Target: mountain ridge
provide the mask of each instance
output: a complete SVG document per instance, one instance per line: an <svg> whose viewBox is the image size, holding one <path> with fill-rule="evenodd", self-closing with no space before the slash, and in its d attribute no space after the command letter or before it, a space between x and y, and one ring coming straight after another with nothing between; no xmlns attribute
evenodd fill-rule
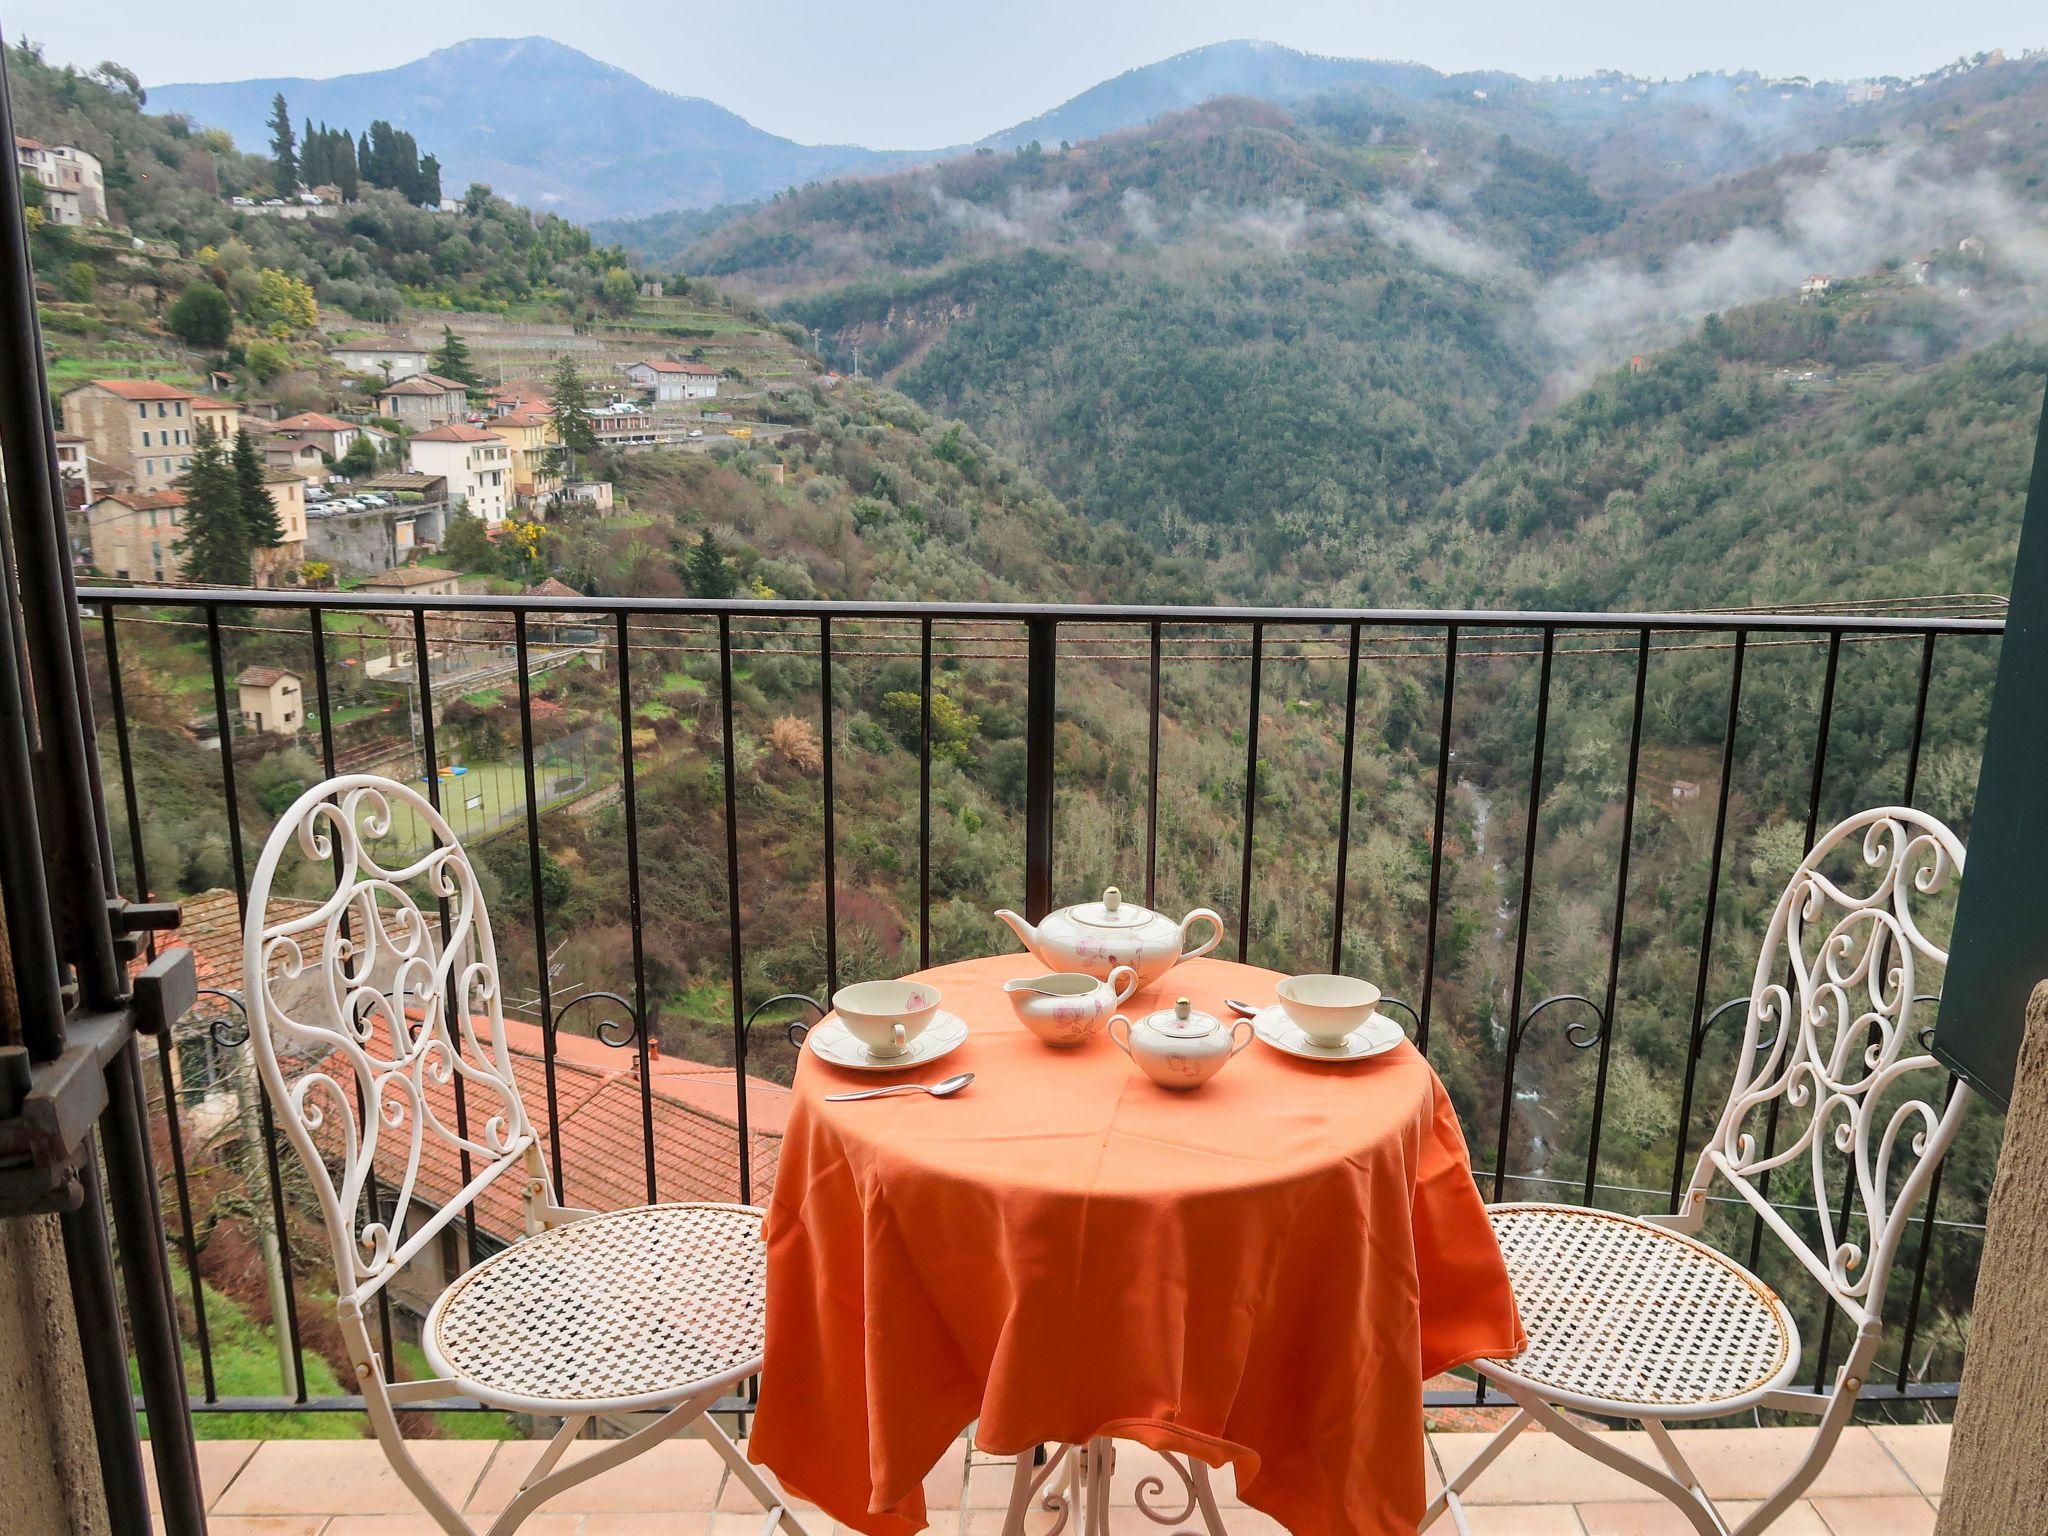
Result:
<svg viewBox="0 0 2048 1536"><path fill-rule="evenodd" d="M213 83L180 82L151 87L152 105L228 131L243 150L260 151L267 142L266 120L274 94L283 93L296 124L311 118L360 132L375 118L387 119L441 157L451 193L476 180L524 204L580 219L656 213L669 208L755 200L790 184L840 172L912 163L916 157L852 145L804 145L759 128L715 101L661 90L623 69L547 38L467 39L391 69L320 78L300 76ZM538 121L553 124L546 139L517 144L511 131Z"/></svg>

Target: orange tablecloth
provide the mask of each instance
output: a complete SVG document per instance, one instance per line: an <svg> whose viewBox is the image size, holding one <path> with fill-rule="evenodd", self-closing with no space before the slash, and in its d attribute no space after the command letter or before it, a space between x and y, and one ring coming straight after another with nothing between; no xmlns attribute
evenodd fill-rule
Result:
<svg viewBox="0 0 2048 1536"><path fill-rule="evenodd" d="M977 1082L951 1101L912 1096L832 1105L822 1095L893 1080L833 1067L804 1052L766 1229L769 1249L766 1355L750 1451L794 1492L870 1536L908 1536L926 1523L921 1479L965 1424L991 1454L1106 1434L1235 1466L1241 1496L1301 1536L1412 1535L1425 1504L1421 1390L1425 1377L1478 1356L1516 1353L1523 1341L1511 1291L1444 1088L1412 1046L1351 1066L1304 1063L1256 1042L1192 1095L1157 1088L1105 1037L1072 1052L1047 1049L1014 1020L1000 983L1044 969L1022 953L922 972L973 1032L951 1055L914 1071L921 1081L973 1069ZM1207 958L1182 964L1124 1008L1134 1018L1182 993L1221 1018L1225 995L1270 1002L1276 973Z"/></svg>

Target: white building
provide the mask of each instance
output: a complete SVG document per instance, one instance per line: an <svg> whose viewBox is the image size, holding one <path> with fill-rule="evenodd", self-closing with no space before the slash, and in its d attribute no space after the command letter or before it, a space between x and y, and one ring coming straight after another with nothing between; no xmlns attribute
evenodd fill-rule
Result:
<svg viewBox="0 0 2048 1536"><path fill-rule="evenodd" d="M495 434L461 422L452 422L412 436L409 443L409 467L413 473L445 477L450 505L464 507L492 526L503 522L513 499L512 448Z"/></svg>
<svg viewBox="0 0 2048 1536"><path fill-rule="evenodd" d="M402 340L366 341L330 347L327 355L339 367L355 374L382 378L386 384L425 373L428 365L428 353Z"/></svg>
<svg viewBox="0 0 2048 1536"><path fill-rule="evenodd" d="M103 167L97 157L71 146L54 146L17 136L15 140L16 159L21 171L34 177L44 190L44 216L54 223L70 226L107 221Z"/></svg>
<svg viewBox="0 0 2048 1536"><path fill-rule="evenodd" d="M651 392L656 404L714 398L718 395L720 371L701 364L652 359L627 365L623 372L637 388Z"/></svg>

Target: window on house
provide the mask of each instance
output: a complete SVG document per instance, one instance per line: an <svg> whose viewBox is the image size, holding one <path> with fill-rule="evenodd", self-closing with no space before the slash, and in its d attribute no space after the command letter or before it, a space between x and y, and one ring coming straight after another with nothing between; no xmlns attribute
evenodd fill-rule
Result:
<svg viewBox="0 0 2048 1536"><path fill-rule="evenodd" d="M165 402L158 402L157 411L157 415L160 420L168 414Z"/></svg>
<svg viewBox="0 0 2048 1536"><path fill-rule="evenodd" d="M146 429L141 433L143 447L147 448L151 446L151 433Z"/></svg>

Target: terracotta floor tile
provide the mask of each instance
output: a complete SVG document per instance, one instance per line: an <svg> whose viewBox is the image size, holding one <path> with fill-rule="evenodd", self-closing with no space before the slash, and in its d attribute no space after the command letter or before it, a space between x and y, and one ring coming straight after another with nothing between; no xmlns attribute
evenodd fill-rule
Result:
<svg viewBox="0 0 2048 1536"><path fill-rule="evenodd" d="M710 1531L713 1515L702 1510L683 1513L593 1513L584 1517L582 1536L705 1536ZM810 1536L828 1536L828 1531L812 1526Z"/></svg>
<svg viewBox="0 0 2048 1536"><path fill-rule="evenodd" d="M1527 1431L1517 1438L1463 1495L1467 1507L1491 1505L1569 1504L1633 1500L1644 1492L1641 1485L1589 1457L1552 1434ZM1432 1437L1446 1475L1453 1477L1471 1462L1491 1436L1475 1433L1443 1433ZM1620 1448L1638 1456L1655 1456L1647 1435L1635 1431L1617 1433L1612 1437Z"/></svg>
<svg viewBox="0 0 2048 1536"><path fill-rule="evenodd" d="M759 1502L752 1492L728 1471L716 1502L716 1509L722 1512L753 1513L758 1515L764 1513ZM800 1513L814 1512L816 1507L807 1502L781 1495L781 1485L773 1472L764 1467L755 1467L771 1488L784 1498L787 1507Z"/></svg>
<svg viewBox="0 0 2048 1536"><path fill-rule="evenodd" d="M220 1514L413 1514L419 1510L418 1501L393 1472L381 1448L375 1441L269 1441L259 1447L212 1506ZM408 1447L430 1481L460 1507L489 1462L497 1443L485 1441L412 1441Z"/></svg>
<svg viewBox="0 0 2048 1536"><path fill-rule="evenodd" d="M1568 1505L1497 1505L1481 1507L1468 1507L1466 1513L1472 1536L1584 1536L1584 1530L1574 1509ZM1440 1531L1448 1526L1446 1522L1437 1527Z"/></svg>
<svg viewBox="0 0 2048 1536"><path fill-rule="evenodd" d="M209 1516L207 1524L208 1536L322 1536L328 1522L327 1516L216 1516Z"/></svg>
<svg viewBox="0 0 2048 1536"><path fill-rule="evenodd" d="M714 1507L725 1468L708 1443L694 1438L678 1438L657 1444L640 1455L560 1493L543 1506L546 1511L621 1512L710 1511ZM497 1513L507 1506L546 1447L545 1440L503 1442L464 1508L471 1513ZM580 1440L564 1455L565 1465L602 1449L605 1442Z"/></svg>
<svg viewBox="0 0 2048 1536"><path fill-rule="evenodd" d="M1577 1510L1588 1536L1696 1536L1696 1528L1672 1506L1661 1499L1647 1502L1581 1503ZM1831 1536L1811 1506L1801 1502L1786 1511L1770 1528L1770 1536ZM1730 1501L1718 1506L1725 1521L1733 1526L1755 1508L1755 1504Z"/></svg>
<svg viewBox="0 0 2048 1536"><path fill-rule="evenodd" d="M959 1510L964 1507L968 1444L964 1438L955 1438L947 1447L924 1479L924 1494L928 1512ZM941 1523L935 1519L931 1522L936 1527Z"/></svg>
<svg viewBox="0 0 2048 1536"><path fill-rule="evenodd" d="M1900 1464L1922 1493L1934 1497L1941 1493L1950 1447L1951 1427L1947 1425L1921 1425L1917 1426L1885 1426L1873 1428L1872 1433L1879 1442Z"/></svg>
<svg viewBox="0 0 2048 1536"><path fill-rule="evenodd" d="M969 1466L966 1485L966 1507L971 1510L1006 1510L1012 1489L1014 1464L976 1464Z"/></svg>
<svg viewBox="0 0 2048 1536"><path fill-rule="evenodd" d="M442 1527L422 1512L409 1515L345 1515L336 1517L320 1536L447 1536ZM519 1536L580 1536L581 1516L572 1514L536 1514L519 1527Z"/></svg>
<svg viewBox="0 0 2048 1536"><path fill-rule="evenodd" d="M1813 1500L1813 1505L1832 1536L1933 1536L1936 1524L1935 1507L1925 1499L1916 1497L1892 1498L1830 1498Z"/></svg>
<svg viewBox="0 0 2048 1536"><path fill-rule="evenodd" d="M252 1440L197 1440L195 1449L203 1504L209 1509L263 1442ZM143 1461L147 1495L151 1511L160 1513L152 1443L146 1440L143 1444Z"/></svg>
<svg viewBox="0 0 2048 1536"><path fill-rule="evenodd" d="M1676 1431L1674 1438L1711 1498L1768 1498L1812 1445L1812 1430L1796 1427L1730 1430L1707 1429ZM1806 1492L1806 1498L1911 1495L1917 1490L1867 1428L1846 1429L1819 1476Z"/></svg>

